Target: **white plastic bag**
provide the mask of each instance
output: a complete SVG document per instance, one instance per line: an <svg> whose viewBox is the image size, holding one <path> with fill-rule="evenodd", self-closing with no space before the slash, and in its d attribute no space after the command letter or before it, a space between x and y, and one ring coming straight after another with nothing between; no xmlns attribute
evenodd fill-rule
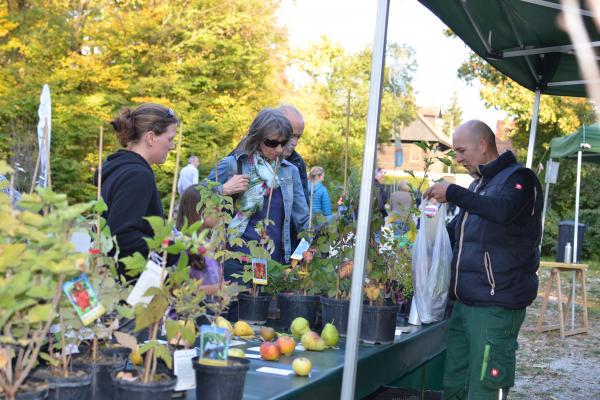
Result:
<svg viewBox="0 0 600 400"><path fill-rule="evenodd" d="M431 204L425 204L424 200L421 206L420 227L413 247L412 264L413 284L414 292L409 319L409 323L416 325L423 323L430 323L442 320L444 316L450 279L450 266L452 258L452 250L445 224L446 210L446 205L442 204L435 215L431 216Z"/></svg>

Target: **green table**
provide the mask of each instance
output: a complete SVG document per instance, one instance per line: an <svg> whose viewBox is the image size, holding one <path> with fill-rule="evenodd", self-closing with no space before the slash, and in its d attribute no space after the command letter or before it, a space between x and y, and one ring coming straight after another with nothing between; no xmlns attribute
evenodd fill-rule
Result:
<svg viewBox="0 0 600 400"><path fill-rule="evenodd" d="M292 357L281 357L278 362L271 362L258 359L251 359L250 369L247 374L243 398L248 400L269 399L336 399L340 397L343 370L345 342L341 340L338 349L329 349L322 352L296 351ZM359 346L356 388L356 398L361 398L372 393L382 386L394 382L404 375L432 359L445 350L445 342L448 325L447 320L437 323L419 327L407 326L410 332L396 336L395 343L388 345L367 345L363 344ZM263 366L290 370L294 357L305 356L311 359L313 367L310 377L305 378L292 375L282 376L263 373L255 371ZM243 348L248 353L256 353L245 349L258 346L260 342L251 342L236 347ZM195 389L187 392L186 399L195 399Z"/></svg>

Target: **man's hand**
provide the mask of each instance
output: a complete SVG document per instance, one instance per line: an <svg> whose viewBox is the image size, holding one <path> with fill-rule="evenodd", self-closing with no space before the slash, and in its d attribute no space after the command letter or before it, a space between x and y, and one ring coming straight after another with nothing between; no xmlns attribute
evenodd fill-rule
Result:
<svg viewBox="0 0 600 400"><path fill-rule="evenodd" d="M449 187L450 183L444 181L437 183L432 186L425 192L424 197L427 199L433 198L440 203L444 203L447 202L446 196L447 188Z"/></svg>
<svg viewBox="0 0 600 400"><path fill-rule="evenodd" d="M235 175L230 178L227 182L223 184L222 189L222 194L229 196L240 193L244 192L248 189L249 177L246 175Z"/></svg>

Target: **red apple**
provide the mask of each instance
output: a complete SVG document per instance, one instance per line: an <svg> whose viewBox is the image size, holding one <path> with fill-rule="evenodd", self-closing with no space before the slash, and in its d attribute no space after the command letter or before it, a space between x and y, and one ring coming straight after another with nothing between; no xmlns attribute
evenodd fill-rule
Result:
<svg viewBox="0 0 600 400"><path fill-rule="evenodd" d="M276 342L276 343L279 347L282 354L286 356L291 356L293 353L295 349L296 342L295 341L292 337L288 336L280 336Z"/></svg>
<svg viewBox="0 0 600 400"><path fill-rule="evenodd" d="M263 359L269 361L277 361L281 355L280 348L275 343L266 341L261 344L260 349L260 354Z"/></svg>

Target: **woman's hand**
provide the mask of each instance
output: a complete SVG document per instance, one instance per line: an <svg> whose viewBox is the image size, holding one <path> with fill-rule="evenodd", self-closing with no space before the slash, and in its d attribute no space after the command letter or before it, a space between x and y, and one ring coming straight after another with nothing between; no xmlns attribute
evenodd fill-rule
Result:
<svg viewBox="0 0 600 400"><path fill-rule="evenodd" d="M222 194L229 196L243 192L244 192L248 189L249 177L246 175L235 175L225 183L223 184L222 189Z"/></svg>

